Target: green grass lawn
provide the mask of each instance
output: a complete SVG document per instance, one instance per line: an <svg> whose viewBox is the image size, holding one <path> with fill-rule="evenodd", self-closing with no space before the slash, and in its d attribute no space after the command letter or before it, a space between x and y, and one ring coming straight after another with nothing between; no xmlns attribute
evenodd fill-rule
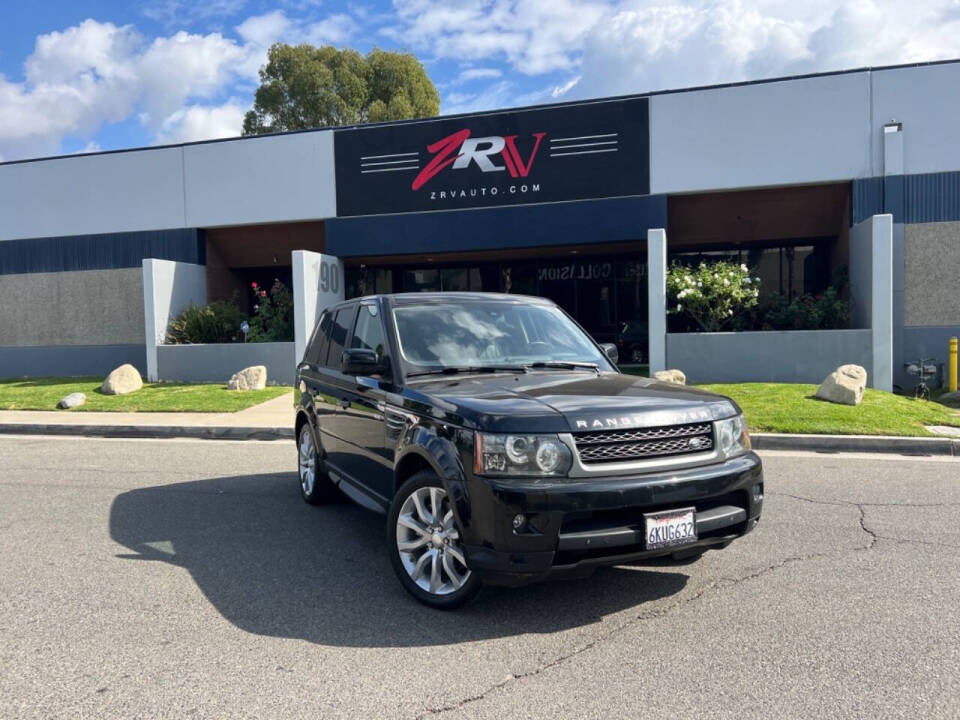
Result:
<svg viewBox="0 0 960 720"><path fill-rule="evenodd" d="M59 400L73 392L86 393L86 404L73 411L155 412L233 412L245 409L288 392L291 388L283 386L269 387L261 391L228 391L225 385L213 384L163 383L147 384L138 392L118 396L104 395L99 390L103 378L92 377L42 378L0 380L0 410L55 410Z"/></svg>
<svg viewBox="0 0 960 720"><path fill-rule="evenodd" d="M862 404L856 407L839 405L814 398L818 385L765 383L742 383L738 384L710 384L699 386L732 398L742 407L750 430L762 432L932 436L923 425L945 425L960 426L960 413L936 402L919 400L866 388Z"/></svg>

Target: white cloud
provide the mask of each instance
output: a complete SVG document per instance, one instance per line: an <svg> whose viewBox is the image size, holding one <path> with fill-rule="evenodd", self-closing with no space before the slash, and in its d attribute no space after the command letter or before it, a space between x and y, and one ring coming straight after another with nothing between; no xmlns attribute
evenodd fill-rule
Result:
<svg viewBox="0 0 960 720"><path fill-rule="evenodd" d="M89 19L71 28L38 36L33 53L24 62L24 81L15 83L0 74L0 152L8 159L57 153L65 136L91 136L102 126L136 116L156 141L171 142L240 134L243 116L237 100L225 98L240 89L251 93L269 45L275 41L324 43L343 41L357 29L349 15L335 14L317 21L290 20L283 11L248 18L237 29L239 41L218 33L198 34L182 31L148 41L132 26L118 26Z"/></svg>
<svg viewBox="0 0 960 720"><path fill-rule="evenodd" d="M218 106L207 106L193 105L175 112L164 121L157 137L158 144L189 142L199 140L233 137L239 136L246 108L234 101Z"/></svg>
<svg viewBox="0 0 960 720"><path fill-rule="evenodd" d="M960 57L960 5L954 0L805 0L799 3L782 0L543 0L450 0L442 4L426 0L393 0L401 25L381 32L435 58L475 62L503 61L513 70L526 75L565 74L546 97L600 96L863 66ZM457 108L477 106L483 96L499 102L503 87L499 81L467 102L450 103Z"/></svg>
<svg viewBox="0 0 960 720"><path fill-rule="evenodd" d="M463 83L478 80L497 78L502 77L502 71L497 68L469 68L459 72L458 81Z"/></svg>
<svg viewBox="0 0 960 720"><path fill-rule="evenodd" d="M141 12L144 16L170 27L215 18L222 18L236 15L246 4L246 0L205 0L198 2L191 0L159 0L143 4Z"/></svg>
<svg viewBox="0 0 960 720"><path fill-rule="evenodd" d="M531 75L573 68L576 64L577 50L590 28L601 19L606 11L606 5L598 0L503 0L492 2L485 0L456 0L440 3L429 0L394 0L394 7L400 21L399 25L380 31L396 41L443 58L466 60L489 59L505 59L518 71Z"/></svg>

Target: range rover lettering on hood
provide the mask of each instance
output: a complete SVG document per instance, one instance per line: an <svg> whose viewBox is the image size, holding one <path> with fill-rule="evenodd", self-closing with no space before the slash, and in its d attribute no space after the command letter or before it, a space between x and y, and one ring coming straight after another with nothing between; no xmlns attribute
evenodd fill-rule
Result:
<svg viewBox="0 0 960 720"><path fill-rule="evenodd" d="M709 407L692 407L644 412L640 414L628 414L613 416L598 416L574 418L574 430L581 431L612 429L624 429L650 427L713 421L715 414Z"/></svg>

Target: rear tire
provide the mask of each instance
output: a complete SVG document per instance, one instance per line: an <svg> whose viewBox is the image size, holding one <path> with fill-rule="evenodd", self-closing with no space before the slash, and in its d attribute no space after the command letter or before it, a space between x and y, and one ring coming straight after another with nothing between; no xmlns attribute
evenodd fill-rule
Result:
<svg viewBox="0 0 960 720"><path fill-rule="evenodd" d="M425 470L415 474L405 482L395 496L388 515L387 536L391 562L402 585L417 600L433 608L445 610L459 608L473 600L482 588L482 581L467 565L453 511L441 481L433 471Z"/></svg>
<svg viewBox="0 0 960 720"><path fill-rule="evenodd" d="M312 505L324 504L334 502L339 499L340 492L323 469L312 430L309 423L303 423L298 440L298 473L301 495L304 501Z"/></svg>

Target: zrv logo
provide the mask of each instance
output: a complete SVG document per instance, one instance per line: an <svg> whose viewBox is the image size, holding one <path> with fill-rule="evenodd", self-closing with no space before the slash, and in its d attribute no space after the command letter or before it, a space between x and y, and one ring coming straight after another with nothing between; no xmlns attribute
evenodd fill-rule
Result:
<svg viewBox="0 0 960 720"><path fill-rule="evenodd" d="M507 170L512 178L527 177L533 164L545 132L533 132L534 144L528 158L524 161L516 145L517 135L480 137L472 139L470 129L463 129L427 146L427 150L434 156L430 161L418 174L412 184L412 190L417 191L444 169L452 165L452 170L467 169L473 162L485 173ZM502 156L505 165L496 165L493 159L498 155Z"/></svg>

